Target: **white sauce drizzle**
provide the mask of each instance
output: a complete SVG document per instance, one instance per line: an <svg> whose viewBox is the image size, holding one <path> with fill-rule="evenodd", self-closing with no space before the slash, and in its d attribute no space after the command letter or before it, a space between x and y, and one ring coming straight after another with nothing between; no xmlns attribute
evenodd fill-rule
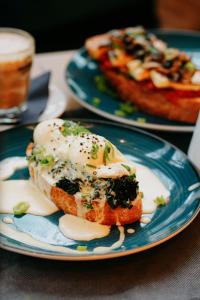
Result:
<svg viewBox="0 0 200 300"><path fill-rule="evenodd" d="M68 248L69 247L57 246L53 245L43 242L37 240L32 237L28 234L14 229L0 221L0 232L7 237L8 237L25 244L43 249L44 249L56 252L60 252L68 254L79 254L83 255L88 254L88 251L80 251Z"/></svg>
<svg viewBox="0 0 200 300"><path fill-rule="evenodd" d="M85 241L89 241L94 239L101 238L107 236L110 232L110 226L102 225L95 222L91 222L85 219L77 217L72 215L66 214L59 219L59 228L62 233L68 238L76 240Z"/></svg>
<svg viewBox="0 0 200 300"><path fill-rule="evenodd" d="M118 228L120 233L119 239L115 243L108 247L97 247L93 249L93 252L97 254L101 254L109 252L111 250L118 248L123 244L125 237L124 228L123 226L119 226Z"/></svg>
<svg viewBox="0 0 200 300"><path fill-rule="evenodd" d="M144 224L149 224L147 223L151 222L151 218L147 217L142 217L140 220L140 222Z"/></svg>
<svg viewBox="0 0 200 300"><path fill-rule="evenodd" d="M128 228L127 231L127 233L131 234L135 233L135 229L131 228Z"/></svg>
<svg viewBox="0 0 200 300"><path fill-rule="evenodd" d="M151 170L144 166L139 164L133 163L133 165L136 169L136 177L139 183L139 187L141 192L143 192L144 196L142 200L142 213L145 214L149 214L153 213L157 209L157 205L154 201L157 197L162 195L165 199L169 198L169 192L163 184L159 179Z"/></svg>
<svg viewBox="0 0 200 300"><path fill-rule="evenodd" d="M4 223L9 224L13 224L14 222L12 218L10 217L5 217L2 219Z"/></svg>
<svg viewBox="0 0 200 300"><path fill-rule="evenodd" d="M16 170L26 168L27 166L27 162L26 157L10 157L5 159L0 162L0 180L4 180L8 178L13 175Z"/></svg>
<svg viewBox="0 0 200 300"><path fill-rule="evenodd" d="M50 215L59 210L52 201L51 201L41 192L28 180L9 180L0 182L1 197L0 206L0 213L13 213L13 207L17 205L20 202L28 202L30 206L27 212L31 214L45 216Z"/></svg>
<svg viewBox="0 0 200 300"><path fill-rule="evenodd" d="M199 186L200 188L200 182L196 182L198 183L195 183L188 187L188 191L192 191L198 188Z"/></svg>

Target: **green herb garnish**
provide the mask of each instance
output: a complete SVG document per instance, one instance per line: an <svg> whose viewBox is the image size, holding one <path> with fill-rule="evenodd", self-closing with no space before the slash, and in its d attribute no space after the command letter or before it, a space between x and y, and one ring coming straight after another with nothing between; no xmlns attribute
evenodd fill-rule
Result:
<svg viewBox="0 0 200 300"><path fill-rule="evenodd" d="M132 180L135 180L136 178L136 174L134 173L130 175L129 174L129 178Z"/></svg>
<svg viewBox="0 0 200 300"><path fill-rule="evenodd" d="M116 43L117 42L112 42L112 47L115 49L122 49L122 46L121 45Z"/></svg>
<svg viewBox="0 0 200 300"><path fill-rule="evenodd" d="M82 193L81 196L84 200L85 199L89 197L91 195L88 193Z"/></svg>
<svg viewBox="0 0 200 300"><path fill-rule="evenodd" d="M63 136L74 135L76 136L81 134L84 133L90 133L90 131L84 127L77 123L75 123L71 121L65 121L61 128L61 132Z"/></svg>
<svg viewBox="0 0 200 300"><path fill-rule="evenodd" d="M192 72L196 70L196 68L195 64L194 64L190 61L186 63L184 67L186 68L184 69L188 69L187 70Z"/></svg>
<svg viewBox="0 0 200 300"><path fill-rule="evenodd" d="M87 246L78 245L76 248L76 250L81 251L87 251Z"/></svg>
<svg viewBox="0 0 200 300"><path fill-rule="evenodd" d="M115 110L114 113L115 115L121 117L125 117L126 115L126 113L120 110Z"/></svg>
<svg viewBox="0 0 200 300"><path fill-rule="evenodd" d="M127 114L131 114L138 111L138 108L132 104L128 102L126 103L121 103L119 107L120 109L120 111L122 111Z"/></svg>
<svg viewBox="0 0 200 300"><path fill-rule="evenodd" d="M116 99L117 95L115 91L113 91L113 90L108 84L107 80L106 79L103 75L98 75L94 77L94 79L97 89L102 92L107 94L108 95L112 97L115 97Z"/></svg>
<svg viewBox="0 0 200 300"><path fill-rule="evenodd" d="M36 157L33 153L33 151L27 158L29 162L32 162L36 160Z"/></svg>
<svg viewBox="0 0 200 300"><path fill-rule="evenodd" d="M131 114L138 111L138 108L131 103L127 102L129 103L120 103L119 105L119 109L114 111L114 114L121 117L125 117L126 115Z"/></svg>
<svg viewBox="0 0 200 300"><path fill-rule="evenodd" d="M166 205L167 201L166 203L166 200L162 194L161 196L157 197L156 198L154 201L155 202L157 206L162 206Z"/></svg>
<svg viewBox="0 0 200 300"><path fill-rule="evenodd" d="M95 106L99 106L101 102L101 99L97 97L93 97L92 100L92 104Z"/></svg>
<svg viewBox="0 0 200 300"><path fill-rule="evenodd" d="M131 169L128 165L122 164L121 164L126 170L130 172L131 170Z"/></svg>
<svg viewBox="0 0 200 300"><path fill-rule="evenodd" d="M92 203L90 202L84 202L83 205L85 207L88 209L93 209Z"/></svg>
<svg viewBox="0 0 200 300"><path fill-rule="evenodd" d="M28 156L28 161L31 162L39 160L43 158L44 156L45 151L44 147L40 146L41 147L34 147L32 151L31 155Z"/></svg>
<svg viewBox="0 0 200 300"><path fill-rule="evenodd" d="M105 145L103 156L103 161L105 165L106 165L109 160L110 162L110 155L112 150L113 153L113 147L111 143L109 142L108 141Z"/></svg>
<svg viewBox="0 0 200 300"><path fill-rule="evenodd" d="M86 166L91 168L96 169L96 166L95 166L91 164L86 164Z"/></svg>
<svg viewBox="0 0 200 300"><path fill-rule="evenodd" d="M93 159L97 159L97 154L99 149L99 145L94 143L92 144L92 148L90 152L91 156Z"/></svg>
<svg viewBox="0 0 200 300"><path fill-rule="evenodd" d="M141 123L145 123L146 122L146 118L137 118L137 122Z"/></svg>
<svg viewBox="0 0 200 300"><path fill-rule="evenodd" d="M13 207L13 211L14 215L20 215L25 214L30 206L28 202L20 202L15 206Z"/></svg>
<svg viewBox="0 0 200 300"><path fill-rule="evenodd" d="M40 158L40 162L39 160L41 166L49 166L53 165L54 161L54 157L51 155L46 155L48 156L44 156L41 160Z"/></svg>
<svg viewBox="0 0 200 300"><path fill-rule="evenodd" d="M30 156L28 156L28 160L29 162L33 162L34 161L39 162L40 165L44 167L53 165L54 163L54 159L53 155L45 155L45 149L42 147L36 147L35 149L34 147Z"/></svg>

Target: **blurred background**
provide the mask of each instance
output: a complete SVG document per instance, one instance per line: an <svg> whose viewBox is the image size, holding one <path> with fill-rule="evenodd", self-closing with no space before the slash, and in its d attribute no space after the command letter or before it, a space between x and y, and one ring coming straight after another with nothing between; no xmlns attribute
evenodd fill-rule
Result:
<svg viewBox="0 0 200 300"><path fill-rule="evenodd" d="M42 0L38 1L32 0L13 0L8 2L7 0L0 0L0 27L14 27L26 30L33 34L36 39L37 47L37 52L45 52L72 49L81 47L86 37L106 31L115 28L138 25L142 25L148 28L169 28L191 30L200 30L200 20L199 16L200 8L200 0L69 0Z"/></svg>

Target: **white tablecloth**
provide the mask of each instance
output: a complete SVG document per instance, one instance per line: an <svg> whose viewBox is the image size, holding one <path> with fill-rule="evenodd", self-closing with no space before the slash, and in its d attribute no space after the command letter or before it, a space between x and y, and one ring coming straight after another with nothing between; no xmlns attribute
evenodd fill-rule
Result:
<svg viewBox="0 0 200 300"><path fill-rule="evenodd" d="M51 71L51 79L50 83L54 84L58 87L65 93L66 97L66 104L67 110L73 110L81 107L78 103L77 103L70 97L68 89L64 78L66 67L71 57L74 55L75 51L71 50L72 51L53 52L40 54L36 54L33 65L32 72L32 77L34 77L46 71Z"/></svg>

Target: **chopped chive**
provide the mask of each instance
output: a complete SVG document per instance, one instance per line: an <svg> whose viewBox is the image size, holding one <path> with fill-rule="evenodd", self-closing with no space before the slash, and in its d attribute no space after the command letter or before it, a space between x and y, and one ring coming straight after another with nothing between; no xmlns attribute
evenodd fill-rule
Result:
<svg viewBox="0 0 200 300"><path fill-rule="evenodd" d="M101 99L97 97L93 97L92 100L92 104L95 106L99 106L101 102Z"/></svg>
<svg viewBox="0 0 200 300"><path fill-rule="evenodd" d="M48 156L44 156L41 160L40 158L40 162L39 160L41 166L51 166L54 162L54 157L51 155L46 155Z"/></svg>
<svg viewBox="0 0 200 300"><path fill-rule="evenodd" d="M76 250L81 251L87 251L87 246L78 245L76 248Z"/></svg>
<svg viewBox="0 0 200 300"><path fill-rule="evenodd" d="M82 192L81 197L84 199L90 196L91 195L87 193L83 193Z"/></svg>
<svg viewBox="0 0 200 300"><path fill-rule="evenodd" d="M122 49L122 46L114 42L112 42L112 47L115 49Z"/></svg>
<svg viewBox="0 0 200 300"><path fill-rule="evenodd" d="M119 107L120 109L120 111L122 111L127 114L131 114L138 111L138 108L131 103L127 102L128 103L121 103Z"/></svg>
<svg viewBox="0 0 200 300"><path fill-rule="evenodd" d="M125 117L126 115L126 113L124 111L120 110L115 110L114 113L115 115L121 117Z"/></svg>
<svg viewBox="0 0 200 300"><path fill-rule="evenodd" d="M166 205L167 202L163 195L162 195L158 197L155 197L157 198L153 201L155 202L157 206L162 206Z"/></svg>
<svg viewBox="0 0 200 300"><path fill-rule="evenodd" d="M130 179L135 180L136 178L136 174L134 173L130 175L129 176Z"/></svg>
<svg viewBox="0 0 200 300"><path fill-rule="evenodd" d="M81 134L84 133L90 133L89 129L88 131L84 126L82 126L78 123L77 123L70 121L65 121L60 130L63 136L74 135L76 136Z"/></svg>
<svg viewBox="0 0 200 300"><path fill-rule="evenodd" d="M90 152L91 156L93 159L97 159L97 154L99 149L99 145L98 144L94 144L93 142L92 148Z"/></svg>
<svg viewBox="0 0 200 300"><path fill-rule="evenodd" d="M111 143L109 142L107 142L104 149L103 157L103 161L106 166L108 160L109 162L110 160L110 155L112 150L113 153L113 147Z"/></svg>
<svg viewBox="0 0 200 300"><path fill-rule="evenodd" d="M27 158L29 162L32 162L36 160L36 156L37 155L33 154L33 151Z"/></svg>
<svg viewBox="0 0 200 300"><path fill-rule="evenodd" d="M84 202L83 205L85 207L88 209L93 209L93 206L91 202Z"/></svg>
<svg viewBox="0 0 200 300"><path fill-rule="evenodd" d="M126 170L130 172L131 170L131 169L128 165L122 164L121 164Z"/></svg>
<svg viewBox="0 0 200 300"><path fill-rule="evenodd" d="M137 122L141 123L145 123L146 122L146 118L137 118Z"/></svg>
<svg viewBox="0 0 200 300"><path fill-rule="evenodd" d="M25 214L30 206L28 202L20 202L15 206L13 207L13 211L14 215L20 215Z"/></svg>
<svg viewBox="0 0 200 300"><path fill-rule="evenodd" d="M110 96L116 98L117 96L116 92L108 85L108 83L106 79L103 75L98 75L94 77L95 84L98 90L101 92L105 93Z"/></svg>
<svg viewBox="0 0 200 300"><path fill-rule="evenodd" d="M96 169L96 166L95 166L91 164L86 164L86 166L92 168Z"/></svg>
<svg viewBox="0 0 200 300"><path fill-rule="evenodd" d="M190 61L186 63L184 67L186 69L189 71L193 72L194 70L195 72L196 66Z"/></svg>

